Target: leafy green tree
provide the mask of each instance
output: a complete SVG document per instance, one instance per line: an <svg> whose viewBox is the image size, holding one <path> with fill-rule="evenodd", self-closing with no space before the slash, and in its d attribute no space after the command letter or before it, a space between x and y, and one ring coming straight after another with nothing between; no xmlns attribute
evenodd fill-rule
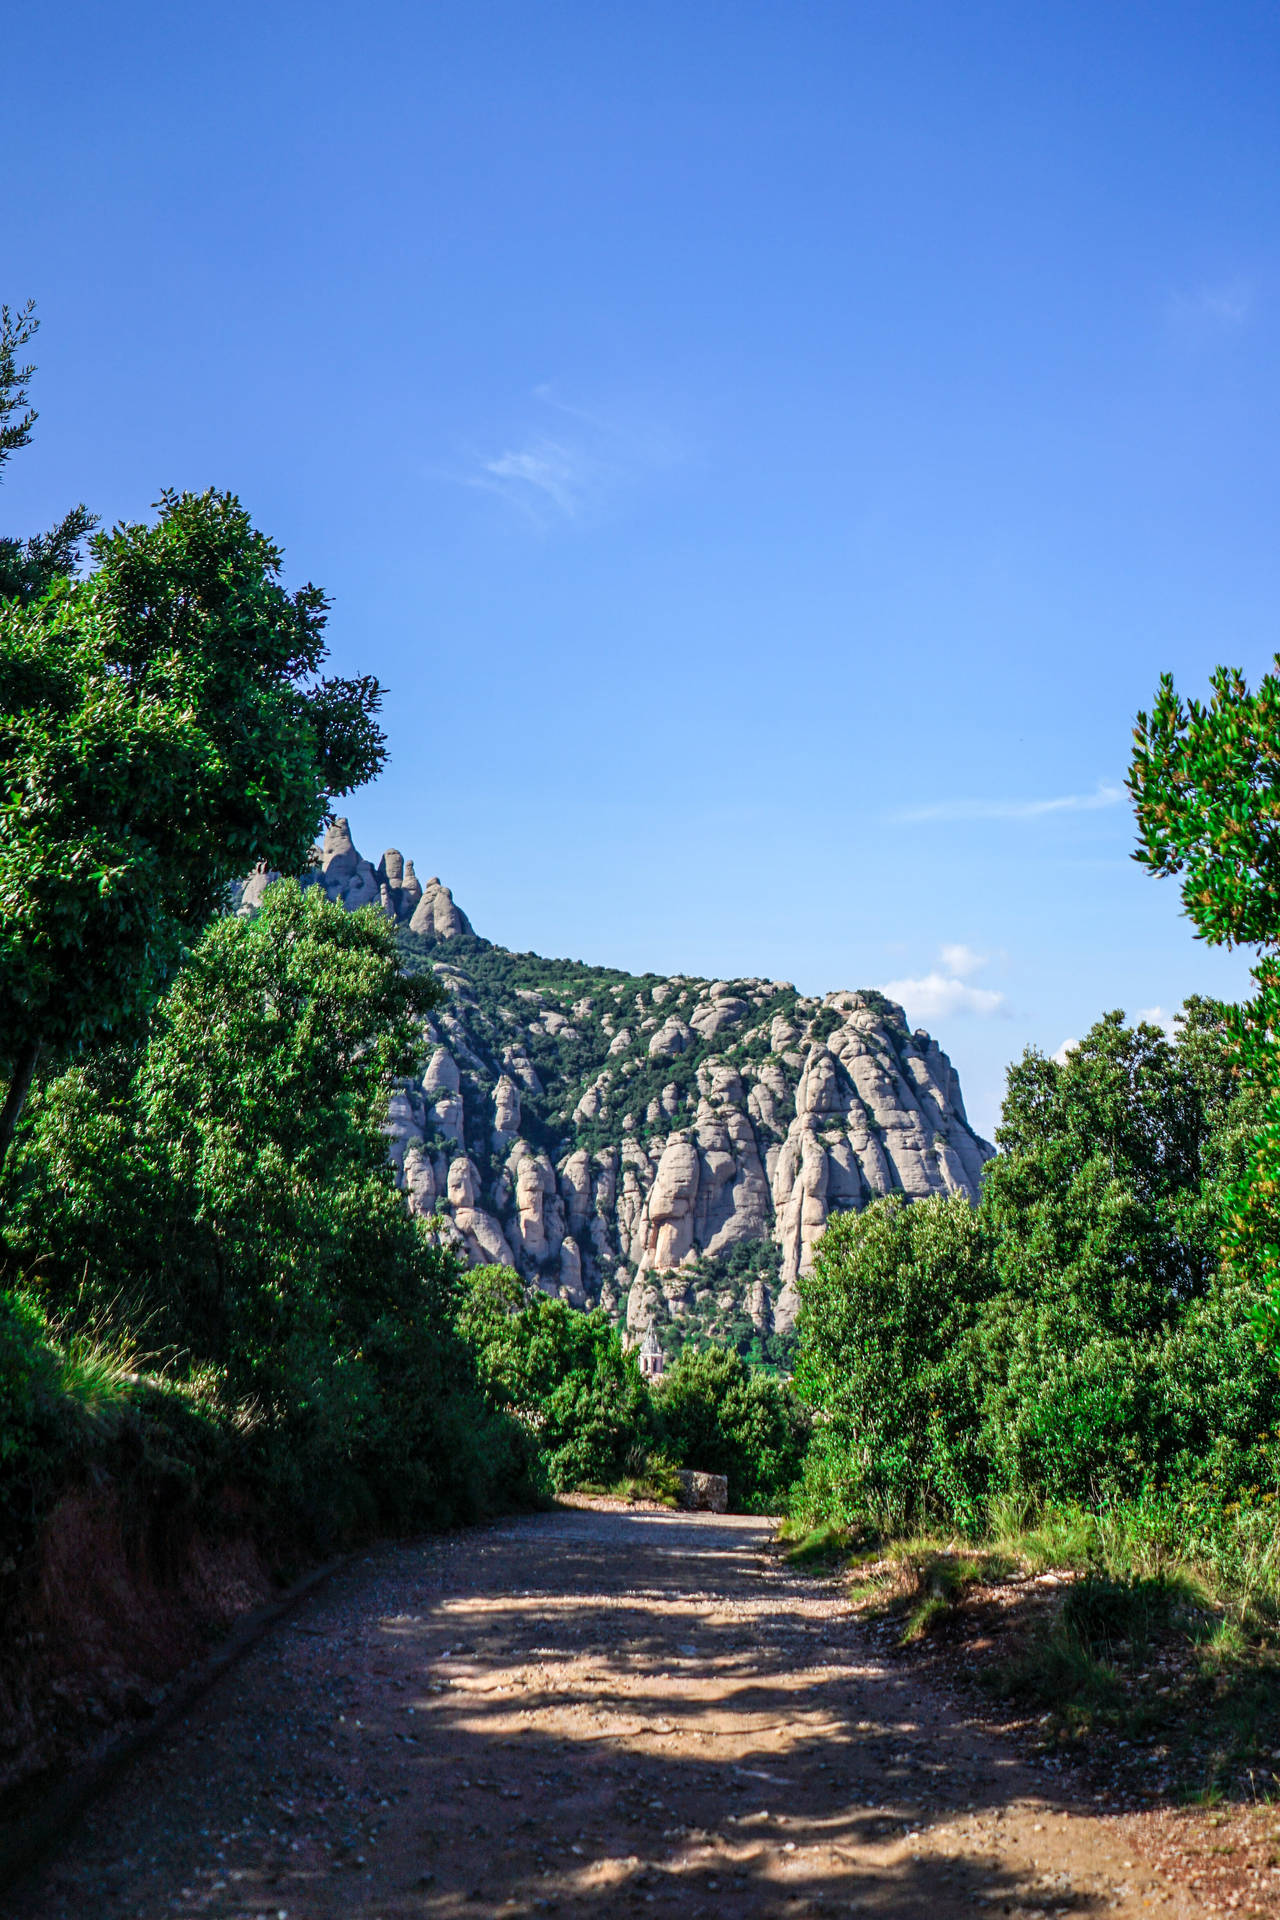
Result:
<svg viewBox="0 0 1280 1920"><path fill-rule="evenodd" d="M655 1439L652 1409L635 1353L624 1351L617 1329L599 1309L584 1313L538 1292L526 1303L520 1278L508 1269L482 1266L467 1275L467 1298L458 1324L476 1353L480 1373L494 1406L513 1415L537 1439L553 1486L559 1491L587 1483L610 1484L622 1475L633 1452L644 1451Z"/></svg>
<svg viewBox="0 0 1280 1920"><path fill-rule="evenodd" d="M749 1369L739 1352L713 1347L699 1351L686 1346L658 1386L657 1411L667 1453L686 1467L727 1475L731 1505L739 1509L779 1509L799 1472L810 1426L786 1384Z"/></svg>
<svg viewBox="0 0 1280 1920"><path fill-rule="evenodd" d="M1138 714L1129 784L1137 812L1140 842L1135 858L1156 875L1182 875L1182 899L1199 936L1214 944L1258 946L1262 955L1254 971L1257 995L1234 1019L1238 1067L1265 1095L1244 1166L1228 1200L1223 1243L1227 1257L1252 1290L1255 1329L1280 1358L1280 960L1280 672L1268 672L1253 693L1239 670L1223 667L1214 672L1210 702L1182 702L1169 675L1163 676L1152 712Z"/></svg>
<svg viewBox="0 0 1280 1920"><path fill-rule="evenodd" d="M42 1051L59 1060L128 1033L172 979L184 951L223 903L229 882L260 863L299 872L332 799L374 776L386 754L376 719L382 691L373 678L322 678L326 600L313 585L291 594L280 585L281 556L231 494L165 494L154 526L122 525L92 541L94 571L82 581L57 580L38 601L0 603L0 1037L10 1087L0 1119L1 1161Z"/></svg>
<svg viewBox="0 0 1280 1920"><path fill-rule="evenodd" d="M99 522L82 503L73 508L47 533L20 539L0 536L0 600L14 599L26 602L39 598L57 578L71 575L76 569L84 539ZM18 359L39 326L31 302L15 313L7 306L0 306L0 469L13 452L29 443L31 432L38 416L28 405L30 379L36 369Z"/></svg>
<svg viewBox="0 0 1280 1920"><path fill-rule="evenodd" d="M532 1453L512 1423L486 1411L470 1357L452 1324L461 1285L456 1261L406 1209L395 1187L383 1130L391 1079L421 1058L421 1016L439 997L432 982L400 971L391 927L376 909L352 914L290 880L268 889L256 916L215 920L153 1016L147 1041L129 1053L96 1054L38 1090L13 1161L8 1231L10 1276L33 1288L59 1318L131 1333L243 1417L246 1449L278 1507L305 1517L314 1535L463 1517L521 1495Z"/></svg>
<svg viewBox="0 0 1280 1920"><path fill-rule="evenodd" d="M895 1195L833 1218L818 1244L812 1272L801 1279L796 1386L816 1418L807 1474L813 1499L846 1517L867 1509L899 1523L927 1511L963 1509L976 1486L980 1390L974 1378L973 1338L980 1305L991 1290L991 1268L978 1217L966 1199L928 1199L908 1205Z"/></svg>
<svg viewBox="0 0 1280 1920"><path fill-rule="evenodd" d="M1107 1014L1061 1064L1030 1050L1011 1070L998 1141L1004 1150L985 1178L980 1210L997 1282L978 1329L984 1378L983 1445L994 1486L1082 1499L1135 1491L1161 1473L1195 1477L1222 1444L1232 1452L1236 1477L1243 1472L1274 1395L1249 1341L1206 1342L1206 1330L1229 1321L1230 1284L1220 1275L1219 1245L1226 1195L1238 1174L1255 1104L1234 1073L1230 1008L1195 998L1184 1006L1174 1043L1152 1025L1127 1026L1119 1013Z"/></svg>
<svg viewBox="0 0 1280 1920"><path fill-rule="evenodd" d="M1119 1332L1140 1332L1165 1323L1181 1301L1204 1290L1216 1266L1220 1220L1215 1116L1219 1126L1234 1087L1229 1058L1228 1009L1196 999L1184 1009L1178 1045L1152 1024L1127 1025L1122 1012L1109 1013L1058 1063L1031 1049L1011 1067L997 1140L1003 1151L984 1176L982 1208L998 1250L998 1281L1007 1292L1036 1292L1048 1273L1056 1273L1099 1321Z"/></svg>
<svg viewBox="0 0 1280 1920"><path fill-rule="evenodd" d="M153 1017L145 1042L132 1050L94 1054L41 1089L13 1166L9 1238L14 1266L38 1267L46 1295L68 1307L86 1278L100 1308L118 1296L120 1315L132 1325L147 1323L158 1344L226 1370L233 1395L265 1392L287 1326L295 1331L314 1300L325 1317L335 1301L354 1326L364 1291L395 1289L401 1253L413 1268L419 1239L394 1188L382 1127L392 1075L412 1069L422 1050L421 1017L440 997L432 979L400 972L390 927L376 911L349 915L317 889L283 881L268 889L255 916L214 920ZM389 1250L378 1243L383 1227L393 1235Z"/></svg>
<svg viewBox="0 0 1280 1920"><path fill-rule="evenodd" d="M1208 1000L1188 1001L1173 1043L1157 1028L1107 1014L1060 1063L1031 1049L1011 1069L998 1139L1003 1151L986 1171L979 1203L882 1201L829 1227L802 1292L798 1382L815 1411L815 1435L806 1469L806 1503L845 1518L868 1511L897 1525L929 1512L965 1526L995 1494L1092 1501L1131 1496L1158 1483L1242 1490L1266 1473L1265 1438L1280 1413L1280 1384L1251 1337L1238 1280L1222 1271L1217 1248L1224 1207L1241 1170L1256 1117L1257 1096L1237 1081L1229 1010Z"/></svg>

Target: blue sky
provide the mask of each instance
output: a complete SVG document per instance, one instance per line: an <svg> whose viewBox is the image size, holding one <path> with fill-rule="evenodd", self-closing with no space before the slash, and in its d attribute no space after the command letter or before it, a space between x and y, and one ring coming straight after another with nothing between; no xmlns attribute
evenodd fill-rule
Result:
<svg viewBox="0 0 1280 1920"><path fill-rule="evenodd" d="M1172 1009L1188 991L1239 992L1248 962L1193 941L1175 890L1135 867L1123 781L1132 721L1166 668L1191 692L1225 659L1258 676L1280 643L1277 521L1280 256L1280 18L1266 5L664 3L266 4L208 9L81 5L29 10L6 110L3 298L40 302L37 442L5 470L3 526L26 533L81 497L108 519L143 517L162 486L234 488L287 551L290 576L330 590L334 660L384 678L393 761L383 780L346 803L358 845L374 856L394 842L448 882L481 931L512 946L642 968L791 978L807 990L892 985L957 1061L976 1122L994 1126L1006 1063L1030 1041L1052 1051L1109 1007Z"/></svg>

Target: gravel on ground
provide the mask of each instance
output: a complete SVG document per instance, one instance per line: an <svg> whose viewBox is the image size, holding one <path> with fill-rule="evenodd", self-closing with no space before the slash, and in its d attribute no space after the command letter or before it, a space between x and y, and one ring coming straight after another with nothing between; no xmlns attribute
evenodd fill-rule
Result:
<svg viewBox="0 0 1280 1920"><path fill-rule="evenodd" d="M634 1510L584 1500L467 1532L383 1547L351 1563L258 1645L91 1808L54 1859L9 1896L4 1920L451 1920L483 1915L662 1916L733 1920L813 1915L1190 1914L1203 1909L1138 1854L1124 1819L1075 1803L949 1697L880 1655L834 1585L795 1574L767 1552L774 1527L760 1518Z"/></svg>

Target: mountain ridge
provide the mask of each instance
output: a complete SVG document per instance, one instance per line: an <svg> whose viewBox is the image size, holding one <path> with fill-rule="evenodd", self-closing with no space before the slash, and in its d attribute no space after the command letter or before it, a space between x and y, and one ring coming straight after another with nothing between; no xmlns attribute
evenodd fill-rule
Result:
<svg viewBox="0 0 1280 1920"><path fill-rule="evenodd" d="M992 1148L969 1125L956 1071L929 1033L909 1029L902 1008L874 989L802 996L791 982L646 974L511 951L481 938L438 877L419 882L412 861L390 848L376 867L356 850L345 818L335 819L304 881L350 909L379 905L395 922L404 966L431 969L450 995L425 1028L422 1069L393 1091L387 1125L392 1162L411 1209L433 1217L472 1263L497 1260L579 1307L599 1304L636 1336L654 1324L669 1348L688 1340L728 1342L759 1361L784 1358L798 1303L796 1283L830 1214L885 1193L975 1195ZM237 906L251 911L273 875L260 871L243 884Z"/></svg>

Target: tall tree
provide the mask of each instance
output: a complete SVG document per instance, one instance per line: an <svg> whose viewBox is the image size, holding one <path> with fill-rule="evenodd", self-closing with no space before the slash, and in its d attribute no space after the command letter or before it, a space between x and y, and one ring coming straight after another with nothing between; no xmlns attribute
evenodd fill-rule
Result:
<svg viewBox="0 0 1280 1920"><path fill-rule="evenodd" d="M9 1078L0 1124L1 1163L42 1050L59 1060L128 1032L168 984L185 949L224 901L230 881L262 862L285 871L299 871L333 799L372 778L386 759L376 678L322 678L327 600L312 584L290 593L280 584L281 554L231 494L164 494L155 525L121 525L92 539L93 571L83 580L56 579L39 598L0 603L0 1067Z"/></svg>
<svg viewBox="0 0 1280 1920"><path fill-rule="evenodd" d="M83 541L99 522L83 503L72 508L49 532L22 539L0 536L0 599L28 601L38 598L58 578L73 574L78 564ZM16 313L6 305L0 307L0 468L14 451L28 444L38 415L29 406L29 383L36 369L19 358L39 327L30 301Z"/></svg>
<svg viewBox="0 0 1280 1920"><path fill-rule="evenodd" d="M1138 714L1129 785L1135 804L1141 841L1134 857L1155 875L1182 875L1182 898L1199 937L1215 945L1255 945L1261 952L1254 974L1258 994L1235 1018L1238 1068L1262 1090L1265 1102L1242 1175L1228 1195L1224 1248L1235 1269L1255 1285L1257 1331L1280 1352L1280 671L1269 672L1252 693L1239 669L1222 667L1213 674L1211 700L1182 702L1169 675L1163 676L1152 712Z"/></svg>

